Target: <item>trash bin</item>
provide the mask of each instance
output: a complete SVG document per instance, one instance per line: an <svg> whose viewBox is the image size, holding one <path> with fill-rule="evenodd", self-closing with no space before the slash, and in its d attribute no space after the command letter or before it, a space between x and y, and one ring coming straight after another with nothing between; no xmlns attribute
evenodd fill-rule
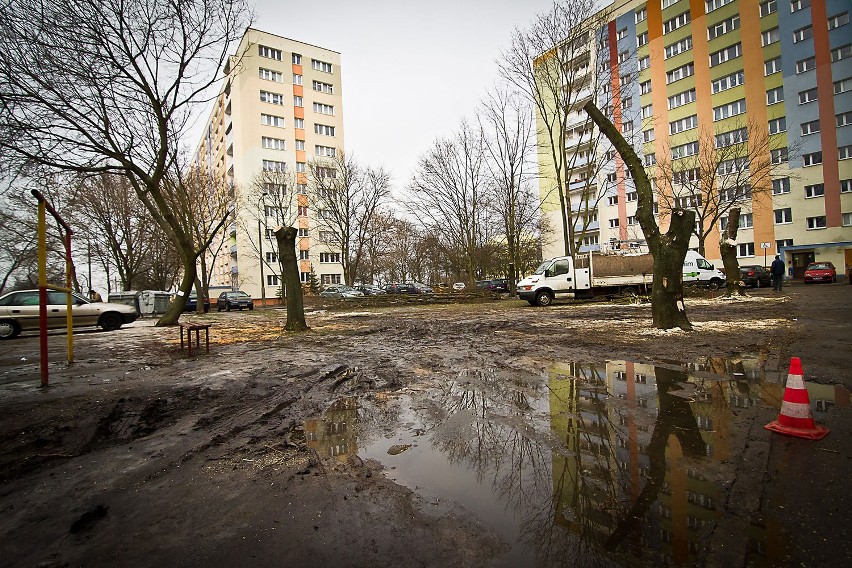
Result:
<svg viewBox="0 0 852 568"><path fill-rule="evenodd" d="M172 298L170 293L165 291L149 290L145 290L140 293L139 300L139 310L142 315L151 315L164 314L168 309Z"/></svg>
<svg viewBox="0 0 852 568"><path fill-rule="evenodd" d="M131 290L129 291L110 293L108 297L108 301L114 303L126 304L135 308L137 315L142 315L140 303L140 292Z"/></svg>

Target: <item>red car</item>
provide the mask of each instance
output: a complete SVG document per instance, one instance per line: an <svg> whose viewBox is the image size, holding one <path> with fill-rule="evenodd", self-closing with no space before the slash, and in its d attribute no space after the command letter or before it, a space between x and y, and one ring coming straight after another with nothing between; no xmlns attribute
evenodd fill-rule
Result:
<svg viewBox="0 0 852 568"><path fill-rule="evenodd" d="M817 282L836 282L836 270L834 266L831 262L813 262L808 265L804 273L804 282L807 284Z"/></svg>

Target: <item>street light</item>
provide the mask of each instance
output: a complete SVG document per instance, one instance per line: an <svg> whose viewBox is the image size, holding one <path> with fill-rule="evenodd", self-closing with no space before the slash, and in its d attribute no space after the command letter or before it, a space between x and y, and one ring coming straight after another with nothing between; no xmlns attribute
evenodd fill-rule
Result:
<svg viewBox="0 0 852 568"><path fill-rule="evenodd" d="M261 215L266 219L265 202L264 200L268 193L264 191L261 195L258 201L258 235L259 255L261 294L261 306L265 306L265 288L264 265L262 240L261 221Z"/></svg>

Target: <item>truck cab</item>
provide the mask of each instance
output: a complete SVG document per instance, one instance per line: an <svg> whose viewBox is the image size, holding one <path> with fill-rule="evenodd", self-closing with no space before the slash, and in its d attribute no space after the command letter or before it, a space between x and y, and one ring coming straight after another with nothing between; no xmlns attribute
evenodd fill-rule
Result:
<svg viewBox="0 0 852 568"><path fill-rule="evenodd" d="M714 290L723 286L726 280L725 274L719 270L696 251L689 250L686 255L683 268L683 283L694 282L705 285Z"/></svg>

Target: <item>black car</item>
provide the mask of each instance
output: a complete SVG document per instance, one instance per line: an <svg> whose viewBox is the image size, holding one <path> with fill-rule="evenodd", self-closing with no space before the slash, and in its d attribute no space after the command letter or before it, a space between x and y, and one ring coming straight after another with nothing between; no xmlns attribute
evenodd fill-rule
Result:
<svg viewBox="0 0 852 568"><path fill-rule="evenodd" d="M500 293L509 292L509 287L507 279L492 279L488 280L477 281L476 283L479 288L490 291Z"/></svg>
<svg viewBox="0 0 852 568"><path fill-rule="evenodd" d="M184 312L195 312L197 308L197 294L193 291L188 297L184 307ZM210 306L210 302L209 298L204 297L203 300L203 309L205 313L209 312Z"/></svg>
<svg viewBox="0 0 852 568"><path fill-rule="evenodd" d="M237 309L241 310L245 308L253 311L253 300L248 294L242 291L228 291L220 293L217 303L217 310L220 311L225 310L230 311L233 309Z"/></svg>
<svg viewBox="0 0 852 568"><path fill-rule="evenodd" d="M432 289L426 285L413 282L408 282L404 283L390 283L385 286L384 291L388 294L408 294L431 293Z"/></svg>
<svg viewBox="0 0 852 568"><path fill-rule="evenodd" d="M746 287L762 287L771 285L771 274L764 266L757 265L740 266L741 280Z"/></svg>

